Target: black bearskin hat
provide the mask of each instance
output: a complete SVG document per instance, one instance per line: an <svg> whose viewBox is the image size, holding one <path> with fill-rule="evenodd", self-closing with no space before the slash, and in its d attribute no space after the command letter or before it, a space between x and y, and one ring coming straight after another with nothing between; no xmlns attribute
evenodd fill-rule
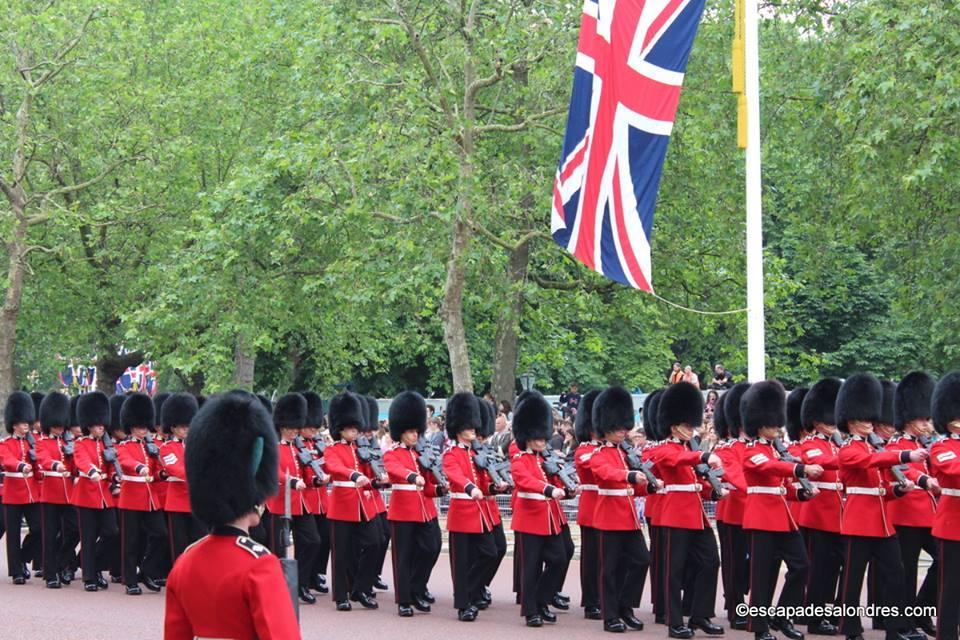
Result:
<svg viewBox="0 0 960 640"><path fill-rule="evenodd" d="M598 435L604 435L609 432L621 429L632 430L635 424L633 398L627 390L618 386L608 388L600 393L594 402L592 410L592 421Z"/></svg>
<svg viewBox="0 0 960 640"><path fill-rule="evenodd" d="M424 398L418 393L414 391L404 391L394 397L390 405L388 415L390 435L395 442L399 443L404 432L415 428L422 437L426 429L426 404Z"/></svg>
<svg viewBox="0 0 960 640"><path fill-rule="evenodd" d="M64 427L65 429L70 427L70 398L62 393L56 392L51 392L45 396L41 403L39 417L41 424L41 430L45 435L49 435L52 427Z"/></svg>
<svg viewBox="0 0 960 640"><path fill-rule="evenodd" d="M261 404L268 413L272 416L273 412L273 402L263 394L256 394L257 399L261 402ZM198 400L198 404L200 404L199 399Z"/></svg>
<svg viewBox="0 0 960 640"><path fill-rule="evenodd" d="M775 380L767 380L752 384L748 390L744 393L740 401L740 412L744 431L748 437L757 438L761 427L783 427L786 421L786 395L785 390L780 382Z"/></svg>
<svg viewBox="0 0 960 640"><path fill-rule="evenodd" d="M514 416L512 428L518 447L525 448L528 440L549 439L553 433L553 418L552 409L550 405L540 392L531 390L527 396L518 402L514 410Z"/></svg>
<svg viewBox="0 0 960 640"><path fill-rule="evenodd" d="M207 400L207 396L202 394L199 394L195 396L199 408L202 408Z"/></svg>
<svg viewBox="0 0 960 640"><path fill-rule="evenodd" d="M458 432L472 428L478 431L482 428L482 415L480 405L476 396L468 392L458 392L449 399L446 408L446 428L448 436L451 440L456 440Z"/></svg>
<svg viewBox="0 0 960 640"><path fill-rule="evenodd" d="M896 391L896 384L889 380L881 380L881 384L883 391L883 397L881 414L878 423L886 425L893 426L895 421L894 406Z"/></svg>
<svg viewBox="0 0 960 640"><path fill-rule="evenodd" d="M934 426L938 432L945 435L949 433L948 425L952 422L960 419L960 371L954 371L944 376L937 384L934 390L931 403Z"/></svg>
<svg viewBox="0 0 960 640"><path fill-rule="evenodd" d="M162 405L161 423L164 433L171 434L173 427L185 425L189 425L199 410L199 406L194 396L188 393L178 393L169 396Z"/></svg>
<svg viewBox="0 0 960 640"><path fill-rule="evenodd" d="M257 398L249 393L236 391L219 395L205 403L192 422L189 446L185 448L185 463L192 513L210 527L229 523L247 514L278 491L278 442L269 414Z"/></svg>
<svg viewBox="0 0 960 640"><path fill-rule="evenodd" d="M283 427L298 429L303 427L306 421L307 407L306 399L300 393L288 393L283 396L276 402L272 416L274 425L278 431Z"/></svg>
<svg viewBox="0 0 960 640"><path fill-rule="evenodd" d="M376 431L379 427L379 404L375 398L371 396L363 396L362 398L366 403L367 410L365 415L367 419L365 431Z"/></svg>
<svg viewBox="0 0 960 640"><path fill-rule="evenodd" d="M679 382L666 388L660 396L657 417L658 430L666 437L670 437L670 429L674 426L687 425L694 429L701 426L703 418L704 399L699 389L692 384L685 382Z"/></svg>
<svg viewBox="0 0 960 640"><path fill-rule="evenodd" d="M154 409L154 414L158 424L162 424L162 409L165 402L172 394L168 392L162 392L157 394L153 397Z"/></svg>
<svg viewBox="0 0 960 640"><path fill-rule="evenodd" d="M644 432L650 440L658 440L656 427L657 421L656 409L658 408L659 396L662 392L662 389L656 389L645 396L641 410L641 418ZM657 404L654 404L655 400Z"/></svg>
<svg viewBox="0 0 960 640"><path fill-rule="evenodd" d="M719 396L714 406L713 422L714 430L719 440L724 440L729 438L729 430L724 411L725 404L723 400L723 396Z"/></svg>
<svg viewBox="0 0 960 640"><path fill-rule="evenodd" d="M495 433L496 409L494 404L479 396L477 398L480 405L481 413L481 425L477 432L478 437L489 438Z"/></svg>
<svg viewBox="0 0 960 640"><path fill-rule="evenodd" d="M30 397L34 406L34 415L35 417L34 422L39 421L40 411L40 406L45 396L46 395L40 392L35 391L30 393Z"/></svg>
<svg viewBox="0 0 960 640"><path fill-rule="evenodd" d="M80 395L76 408L76 414L77 421L85 435L89 435L90 426L103 425L106 429L110 428L112 415L111 404L107 396L101 392L97 391Z"/></svg>
<svg viewBox="0 0 960 640"><path fill-rule="evenodd" d="M13 393L8 397L4 413L5 427L8 433L13 433L13 425L21 423L32 423L36 421L36 412L33 401L30 395L25 392L17 392Z"/></svg>
<svg viewBox="0 0 960 640"><path fill-rule="evenodd" d="M79 421L77 415L77 405L79 401L80 395L70 397L70 426L79 426Z"/></svg>
<svg viewBox="0 0 960 640"><path fill-rule="evenodd" d="M936 382L929 374L921 371L916 371L907 374L896 387L894 403L895 425L898 430L903 430L908 423L917 419L931 419L931 401Z"/></svg>
<svg viewBox="0 0 960 640"><path fill-rule="evenodd" d="M838 430L848 433L848 422L852 420L856 421L879 422L882 414L883 394L883 389L879 380L870 374L855 374L844 381L838 393L835 408L835 417Z"/></svg>
<svg viewBox="0 0 960 640"><path fill-rule="evenodd" d="M125 401L127 396L123 395L114 395L109 397L109 402L111 417L110 421L104 425L110 430L123 430L121 418L120 416L122 407Z"/></svg>
<svg viewBox="0 0 960 640"><path fill-rule="evenodd" d="M803 401L809 391L806 387L799 387L792 390L787 397L786 402L786 432L791 442L799 442L802 438L804 429L801 418Z"/></svg>
<svg viewBox="0 0 960 640"><path fill-rule="evenodd" d="M831 426L836 424L835 411L837 396L842 385L840 378L828 377L814 383L804 398L801 407L801 421L803 429L811 432L815 431L815 423L820 423Z"/></svg>
<svg viewBox="0 0 960 640"><path fill-rule="evenodd" d="M323 403L321 398L317 393L310 391L306 391L301 394L305 398L307 405L306 421L304 426L320 428L323 423Z"/></svg>
<svg viewBox="0 0 960 640"><path fill-rule="evenodd" d="M353 427L360 429L364 422L363 407L365 403L362 398L351 392L345 391L333 397L330 401L328 409L329 428L332 439L336 441L340 439L340 433L344 428Z"/></svg>
<svg viewBox="0 0 960 640"><path fill-rule="evenodd" d="M152 399L147 395L143 393L135 393L126 397L120 411L120 421L126 434L130 434L133 427L145 427L149 428L155 426L154 405Z"/></svg>
<svg viewBox="0 0 960 640"><path fill-rule="evenodd" d="M743 430L743 420L741 412L741 400L743 396L752 384L744 381L733 386L722 398L724 405L723 411L727 425L728 433L730 438L738 438Z"/></svg>
<svg viewBox="0 0 960 640"><path fill-rule="evenodd" d="M578 442L582 443L591 441L595 439L596 433L592 421L592 409L595 403L596 398L601 392L597 389L593 389L583 395L579 404L578 411L576 416L574 429L576 438Z"/></svg>

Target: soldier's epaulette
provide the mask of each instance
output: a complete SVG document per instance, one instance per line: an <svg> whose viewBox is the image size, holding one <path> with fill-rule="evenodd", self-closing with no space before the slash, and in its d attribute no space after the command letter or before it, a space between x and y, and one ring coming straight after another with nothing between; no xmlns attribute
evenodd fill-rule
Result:
<svg viewBox="0 0 960 640"><path fill-rule="evenodd" d="M184 549L184 553L185 553L195 546L196 546L209 537L209 534L202 537L196 541L190 544L186 547Z"/></svg>
<svg viewBox="0 0 960 640"><path fill-rule="evenodd" d="M236 540L237 546L248 552L255 557L259 558L270 554L270 551L265 546L246 536L238 536Z"/></svg>

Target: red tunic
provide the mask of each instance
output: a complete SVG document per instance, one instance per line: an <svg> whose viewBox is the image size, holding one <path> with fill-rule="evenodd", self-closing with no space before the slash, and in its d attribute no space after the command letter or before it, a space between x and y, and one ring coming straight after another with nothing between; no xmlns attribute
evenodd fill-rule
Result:
<svg viewBox="0 0 960 640"><path fill-rule="evenodd" d="M732 464L727 467L727 461L723 460L724 464L724 479L735 486L735 490L731 490L725 499L728 503L724 511L725 523L742 527L747 496L746 488L747 484L743 469L743 462L744 454L750 443L741 437L729 444L732 452L729 456Z"/></svg>
<svg viewBox="0 0 960 640"><path fill-rule="evenodd" d="M787 496L792 493L795 497L796 491L791 484L786 483L784 479L795 478L798 464L782 461L770 443L764 440L756 440L746 447L742 461L744 475L747 486L747 496L742 527L746 529L779 532L797 531L799 526L791 514L787 501Z"/></svg>
<svg viewBox="0 0 960 640"><path fill-rule="evenodd" d="M154 496L159 509L163 509L167 501L168 491L171 484L168 480L162 461L162 453L159 465L160 472L151 487ZM152 436L154 444L162 450L163 445L169 440L161 434L156 434Z"/></svg>
<svg viewBox="0 0 960 640"><path fill-rule="evenodd" d="M110 479L114 471L111 465L107 465L103 459L104 446L102 439L95 439L89 436L85 436L75 439L74 462L78 477L71 496L71 503L78 507L96 509L113 508L116 500L110 491ZM90 477L95 473L101 473L101 480L97 481Z"/></svg>
<svg viewBox="0 0 960 640"><path fill-rule="evenodd" d="M187 513L191 512L188 487L186 481L184 442L177 438L172 438L161 445L161 461L167 477L165 483L167 487L165 499L163 506L165 511L177 513Z"/></svg>
<svg viewBox="0 0 960 640"><path fill-rule="evenodd" d="M549 480L543 468L543 456L526 451L513 455L511 461L511 471L514 481L512 531L540 535L552 535L559 534L561 529L567 522L559 501L551 497L558 487L562 486L557 479Z"/></svg>
<svg viewBox="0 0 960 640"><path fill-rule="evenodd" d="M930 464L934 476L941 485L941 494L932 529L932 535L943 540L960 541L960 436L952 434L947 438L939 441L931 447Z"/></svg>
<svg viewBox="0 0 960 640"><path fill-rule="evenodd" d="M324 456L326 472L331 476L331 489L327 515L330 519L343 521L360 522L361 517L368 522L378 515L372 489L369 484L362 489L355 486L354 481L359 475L366 475L372 481L371 477L362 471L356 452L357 446L342 440L325 448Z"/></svg>
<svg viewBox="0 0 960 640"><path fill-rule="evenodd" d="M265 501L265 508L273 515L283 515L285 511L285 493L284 482L289 476L291 487L291 516L299 516L305 514L303 492L295 488L296 481L305 479L297 456L296 448L293 443L281 440L278 447L279 460L278 471L278 482L279 492Z"/></svg>
<svg viewBox="0 0 960 640"><path fill-rule="evenodd" d="M473 488L478 488L486 496L492 496L489 476L476 468L473 459L476 454L468 444L456 443L443 453L442 466L448 479L450 491L450 502L447 521L447 528L449 532L472 533L490 532L495 524L488 499L474 500L468 497Z"/></svg>
<svg viewBox="0 0 960 640"><path fill-rule="evenodd" d="M705 487L697 477L693 467L703 461L708 454L691 450L678 439L668 439L653 454L663 486L663 492L657 526L700 530L711 527L704 509L701 493Z"/></svg>
<svg viewBox="0 0 960 640"><path fill-rule="evenodd" d="M189 547L177 560L167 579L164 640L193 640L197 638L230 638L236 640L299 640L301 636L298 623L282 573L279 560L264 547L244 535L240 530L219 529Z"/></svg>
<svg viewBox="0 0 960 640"><path fill-rule="evenodd" d="M41 495L41 488L37 477L39 473L38 465L30 460L29 453L29 445L26 439L16 436L12 436L0 442L0 463L2 463L4 474L4 485L3 504L29 504L39 502ZM28 465L32 468L30 472L23 471Z"/></svg>
<svg viewBox="0 0 960 640"><path fill-rule="evenodd" d="M840 534L841 529L843 508L843 495L838 473L839 465L839 447L822 434L818 433L802 441L798 457L806 464L817 464L824 468L823 474L812 482L821 492L802 504L798 523L803 527Z"/></svg>
<svg viewBox="0 0 960 640"><path fill-rule="evenodd" d="M140 511L153 511L162 508L158 496L153 486L153 482L159 482L160 468L158 460L148 455L143 441L130 438L117 445L117 453L123 474L119 498L117 506L121 509ZM149 474L143 477L140 473L145 467Z"/></svg>
<svg viewBox="0 0 960 640"><path fill-rule="evenodd" d="M800 522L800 516L802 508L805 503L798 500L788 500L788 506L795 521L799 524ZM787 448L789 454L790 454L797 459L801 459L800 453L801 451L802 441L789 444ZM794 485L796 489L799 485Z"/></svg>
<svg viewBox="0 0 960 640"><path fill-rule="evenodd" d="M908 469L904 472L906 477L917 484L916 488L897 499L888 502L888 514L893 525L929 528L933 526L936 507L936 501L934 497L920 486L921 478L930 476L930 470L926 461L907 463ZM886 448L890 450L905 451L916 450L922 448L915 437L905 434L891 439ZM887 480L891 483L895 483L892 473L887 471Z"/></svg>
<svg viewBox="0 0 960 640"><path fill-rule="evenodd" d="M598 497L597 492L598 488L592 471L589 462L593 455L601 445L596 441L591 441L579 445L575 453L574 462L577 475L581 482L581 492L578 505L577 523L582 526L592 527L596 502Z"/></svg>
<svg viewBox="0 0 960 640"><path fill-rule="evenodd" d="M384 454L384 462L392 487L387 518L392 521L427 522L437 518L438 514L433 498L437 497L437 485L432 474L424 472L419 465L417 452L399 443ZM425 483L421 489L414 483L417 475L424 477Z"/></svg>
<svg viewBox="0 0 960 640"><path fill-rule="evenodd" d="M627 480L631 473L639 481L643 476L638 472L631 472L626 464L625 453L618 447L608 442L602 445L590 459L590 467L598 486L598 497L594 515L594 528L607 531L625 531L642 529L634 502L634 495L647 492L633 485Z"/></svg>
<svg viewBox="0 0 960 640"><path fill-rule="evenodd" d="M73 489L73 461L63 453L63 437L43 436L37 442L37 454L43 480L41 487L40 501L49 504L70 504L70 495Z"/></svg>
<svg viewBox="0 0 960 640"><path fill-rule="evenodd" d="M306 466L304 469L304 476L307 489L303 491L303 498L305 507L307 512L314 515L321 515L327 513L327 490L325 484L321 484L313 470L313 466ZM314 460L321 460L320 455L316 453L316 449L314 439L308 438L303 438Z"/></svg>
<svg viewBox="0 0 960 640"><path fill-rule="evenodd" d="M660 522L660 513L663 494L656 492L646 496L645 501L644 515L649 519L652 526L659 526ZM646 462L650 460L654 461L651 471L655 477L660 477L660 472L655 461L655 454L661 443L655 442L642 449L640 453L642 461Z"/></svg>
<svg viewBox="0 0 960 640"><path fill-rule="evenodd" d="M895 534L887 512L887 501L894 496L880 469L885 469L900 463L903 452L894 450L879 452L875 452L870 445L859 436L854 436L841 447L838 455L840 467L839 475L847 493L847 499L843 513L841 534L870 537L889 537ZM873 494L857 493L866 490Z"/></svg>

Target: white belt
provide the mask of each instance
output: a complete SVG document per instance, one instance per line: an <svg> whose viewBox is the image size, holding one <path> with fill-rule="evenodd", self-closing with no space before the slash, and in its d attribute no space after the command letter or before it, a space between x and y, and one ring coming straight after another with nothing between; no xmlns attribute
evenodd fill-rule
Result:
<svg viewBox="0 0 960 640"><path fill-rule="evenodd" d="M414 484L393 484L392 487L393 490L410 491L417 491L421 488Z"/></svg>
<svg viewBox="0 0 960 640"><path fill-rule="evenodd" d="M781 486L777 487L763 486L750 486L746 489L748 494L761 494L782 495L786 495L786 488Z"/></svg>
<svg viewBox="0 0 960 640"><path fill-rule="evenodd" d="M702 489L701 485L694 483L692 484L669 484L664 486L664 492L700 492Z"/></svg>
<svg viewBox="0 0 960 640"><path fill-rule="evenodd" d="M598 494L602 496L633 496L633 489L608 489L598 488Z"/></svg>
<svg viewBox="0 0 960 640"><path fill-rule="evenodd" d="M950 488L941 488L941 494L947 496L956 497L960 497L960 489Z"/></svg>
<svg viewBox="0 0 960 640"><path fill-rule="evenodd" d="M465 500L472 500L471 496L465 493L459 492L453 492L449 494L450 499Z"/></svg>
<svg viewBox="0 0 960 640"><path fill-rule="evenodd" d="M845 492L849 495L864 495L881 496L885 495L885 489L878 487L847 487Z"/></svg>
<svg viewBox="0 0 960 640"><path fill-rule="evenodd" d="M329 484L334 487L351 488L355 489L358 488L355 482L349 481L334 481Z"/></svg>
<svg viewBox="0 0 960 640"><path fill-rule="evenodd" d="M46 477L53 477L70 478L70 472L48 471L44 470L42 474Z"/></svg>
<svg viewBox="0 0 960 640"><path fill-rule="evenodd" d="M517 497L521 498L533 500L547 500L546 496L542 494L530 492L517 492Z"/></svg>
<svg viewBox="0 0 960 640"><path fill-rule="evenodd" d="M582 491L598 491L598 485L594 484L584 484L580 485Z"/></svg>
<svg viewBox="0 0 960 640"><path fill-rule="evenodd" d="M167 479L168 482L184 482L186 481L182 479L177 477L169 476Z"/></svg>
<svg viewBox="0 0 960 640"><path fill-rule="evenodd" d="M150 476L138 476L122 475L121 477L122 481L128 482L145 483L149 482L153 478Z"/></svg>
<svg viewBox="0 0 960 640"><path fill-rule="evenodd" d="M4 472L3 475L9 478L27 478L32 476L32 474L29 476L23 473L19 472Z"/></svg>
<svg viewBox="0 0 960 640"><path fill-rule="evenodd" d="M839 491L843 489L842 483L836 482L826 482L812 481L811 484L815 487L825 490L832 490Z"/></svg>

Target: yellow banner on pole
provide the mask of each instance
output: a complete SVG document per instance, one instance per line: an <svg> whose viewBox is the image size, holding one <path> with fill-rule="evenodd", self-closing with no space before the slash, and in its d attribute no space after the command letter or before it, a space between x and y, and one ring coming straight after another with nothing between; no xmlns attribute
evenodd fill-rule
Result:
<svg viewBox="0 0 960 640"><path fill-rule="evenodd" d="M744 0L735 0L734 35L732 46L732 91L738 95L737 116L737 143L739 148L743 149L747 148L747 111L745 89L745 57L744 34Z"/></svg>

